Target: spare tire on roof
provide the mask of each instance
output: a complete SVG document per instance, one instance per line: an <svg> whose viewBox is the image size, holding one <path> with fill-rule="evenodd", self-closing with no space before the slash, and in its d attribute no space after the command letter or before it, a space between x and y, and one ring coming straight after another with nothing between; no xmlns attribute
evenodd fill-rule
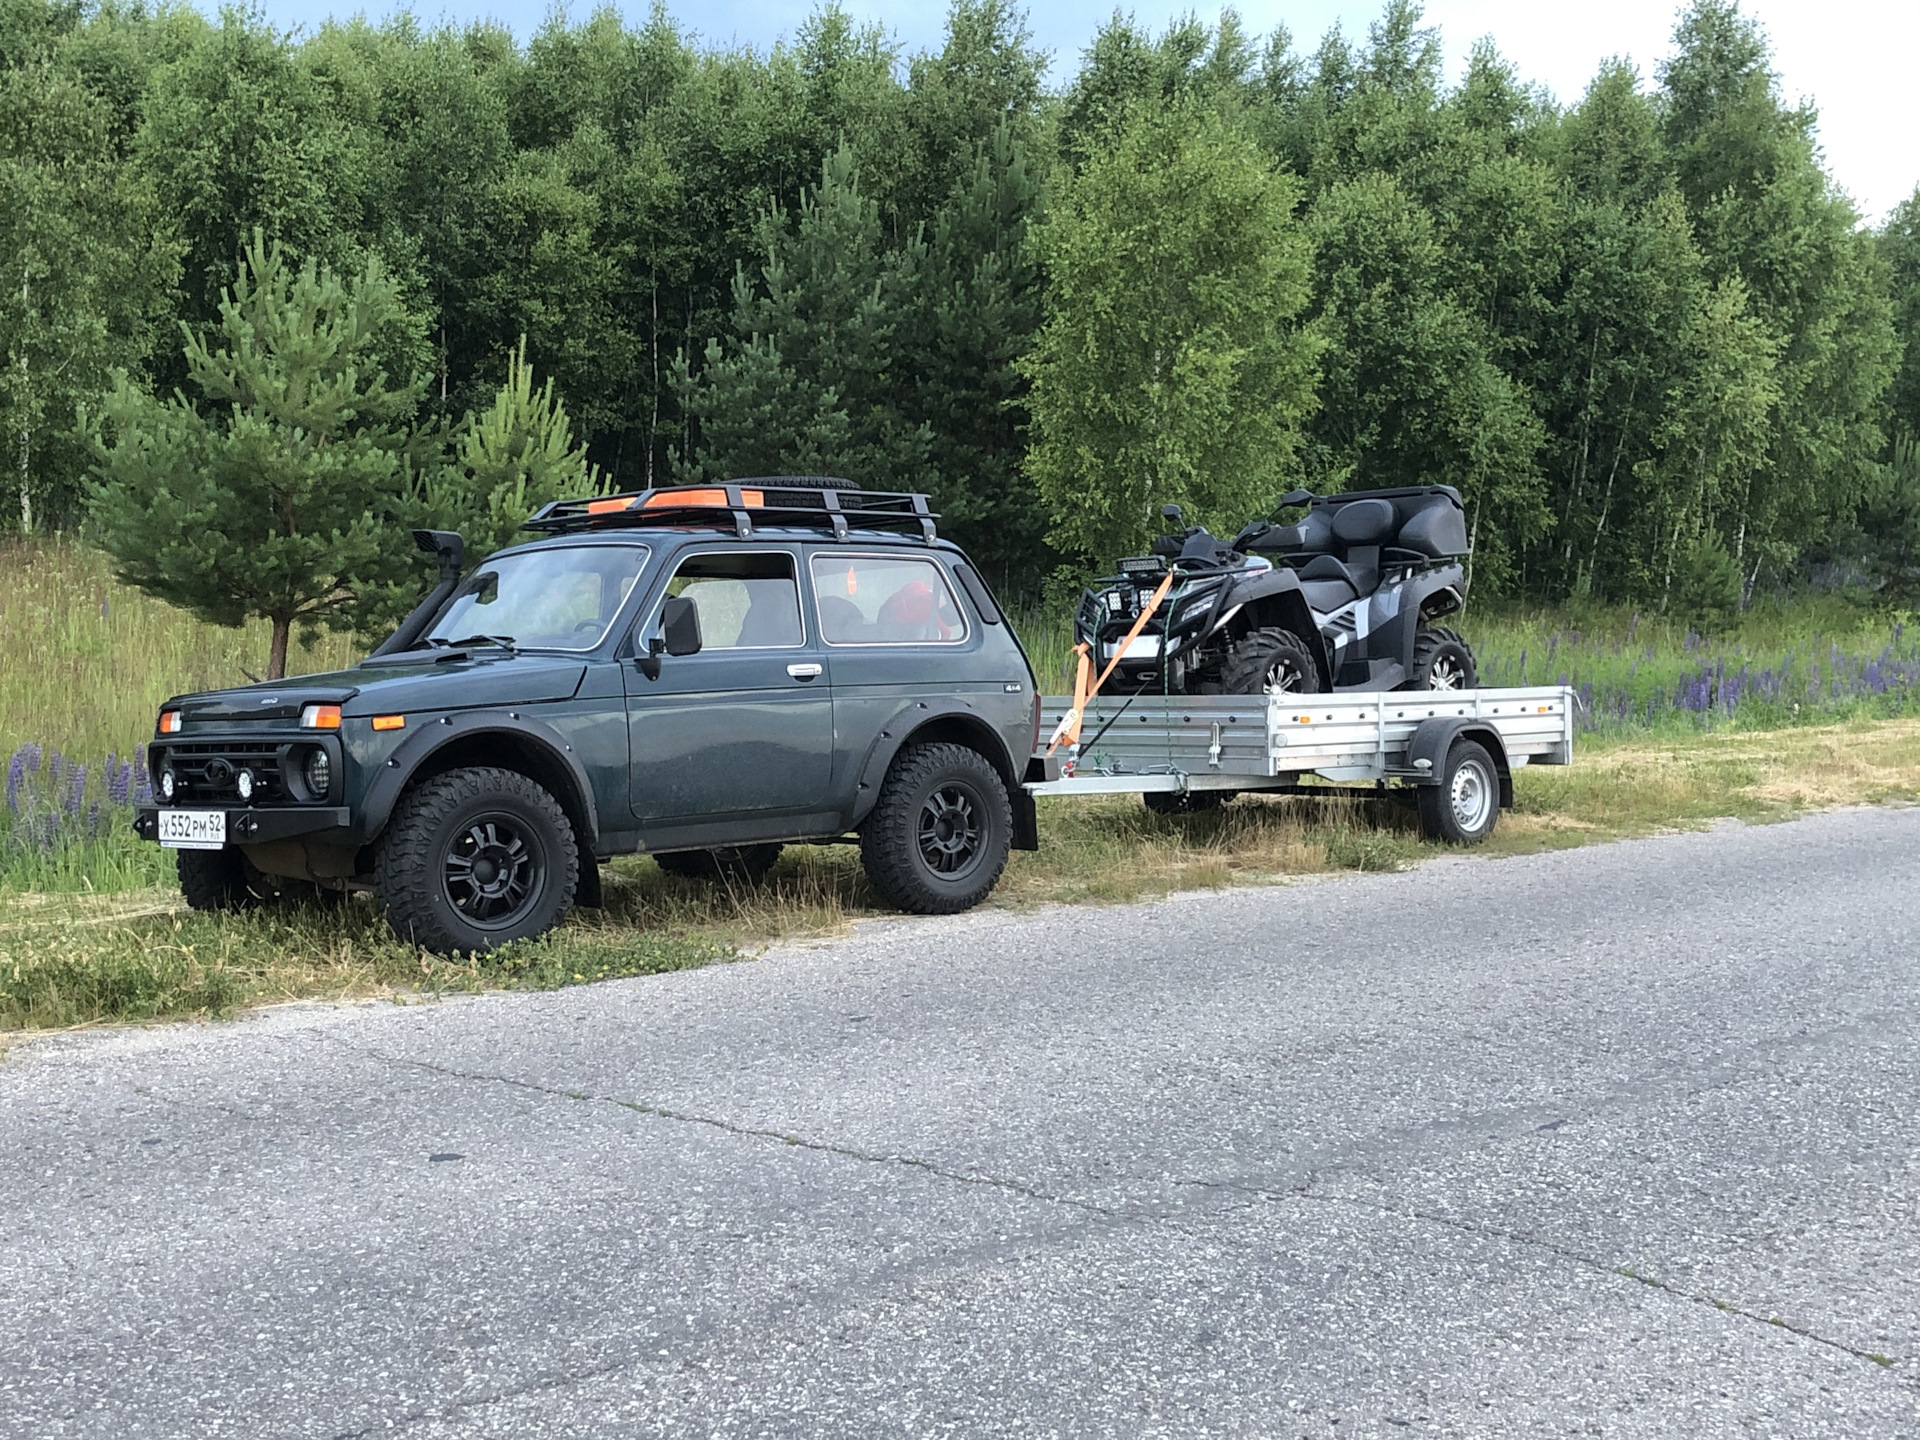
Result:
<svg viewBox="0 0 1920 1440"><path fill-rule="evenodd" d="M774 476L770 477L757 477L730 482L762 488L825 490L854 490L860 488L856 483L842 478L826 476Z"/></svg>

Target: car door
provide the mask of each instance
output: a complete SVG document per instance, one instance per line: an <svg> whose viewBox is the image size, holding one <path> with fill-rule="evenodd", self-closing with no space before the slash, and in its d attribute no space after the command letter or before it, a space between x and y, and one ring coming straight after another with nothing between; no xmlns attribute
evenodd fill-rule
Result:
<svg viewBox="0 0 1920 1440"><path fill-rule="evenodd" d="M660 626L660 607L670 595L691 599L700 617L702 648L695 655L659 655L655 679L636 660L626 668L631 807L643 826L686 825L738 816L768 818L827 809L833 750L833 715L827 656L803 618L801 570L794 551L759 545L749 548L704 547L682 554L664 587L653 597L635 635L640 655Z"/></svg>

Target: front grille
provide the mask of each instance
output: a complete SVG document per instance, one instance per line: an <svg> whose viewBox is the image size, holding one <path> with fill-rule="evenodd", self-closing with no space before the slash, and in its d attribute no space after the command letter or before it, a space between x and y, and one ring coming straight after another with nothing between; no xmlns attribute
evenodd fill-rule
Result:
<svg viewBox="0 0 1920 1440"><path fill-rule="evenodd" d="M290 803L281 760L288 745L282 742L226 742L179 743L166 748L163 761L170 761L177 781L173 803L208 802L261 805ZM253 771L254 789L251 800L241 802L236 779L243 768ZM157 789L158 764L154 775Z"/></svg>

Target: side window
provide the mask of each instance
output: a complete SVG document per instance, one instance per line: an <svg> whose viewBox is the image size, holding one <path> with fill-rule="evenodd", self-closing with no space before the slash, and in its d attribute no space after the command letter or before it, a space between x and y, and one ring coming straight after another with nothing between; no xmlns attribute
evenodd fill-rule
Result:
<svg viewBox="0 0 1920 1440"><path fill-rule="evenodd" d="M668 584L667 594L691 599L699 612L703 649L798 647L803 643L794 558L782 552L697 554L683 561Z"/></svg>
<svg viewBox="0 0 1920 1440"><path fill-rule="evenodd" d="M966 639L968 624L938 563L906 556L840 556L828 552L813 554L811 565L822 637L830 644L952 644Z"/></svg>

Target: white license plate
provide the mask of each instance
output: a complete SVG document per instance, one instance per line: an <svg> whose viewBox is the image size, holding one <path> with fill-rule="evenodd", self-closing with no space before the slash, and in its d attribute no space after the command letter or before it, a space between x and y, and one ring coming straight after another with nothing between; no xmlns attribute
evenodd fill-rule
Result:
<svg viewBox="0 0 1920 1440"><path fill-rule="evenodd" d="M162 809L158 811L158 842L167 848L216 850L225 846L227 835L227 813L221 810L196 810Z"/></svg>

